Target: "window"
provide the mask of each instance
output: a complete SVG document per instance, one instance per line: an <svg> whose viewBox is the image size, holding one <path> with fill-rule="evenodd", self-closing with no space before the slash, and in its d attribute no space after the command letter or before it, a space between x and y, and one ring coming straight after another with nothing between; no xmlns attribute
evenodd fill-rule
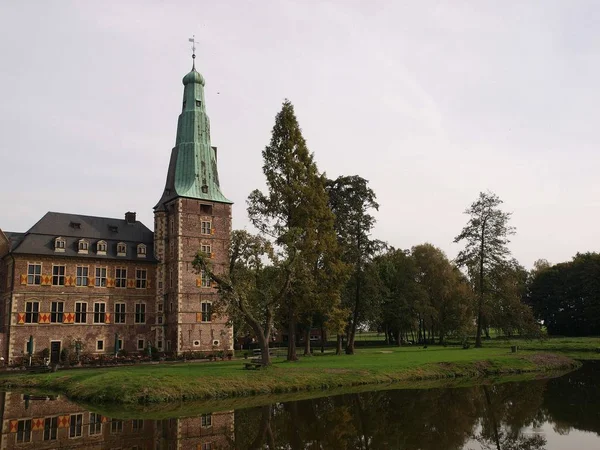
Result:
<svg viewBox="0 0 600 450"><path fill-rule="evenodd" d="M114 322L115 323L126 323L125 319L126 305L125 303L115 303Z"/></svg>
<svg viewBox="0 0 600 450"><path fill-rule="evenodd" d="M64 238L60 237L59 237L55 239L54 248L55 246L55 252L65 252L66 242Z"/></svg>
<svg viewBox="0 0 600 450"><path fill-rule="evenodd" d="M112 433L121 432L123 431L123 420L113 419L111 421L111 431Z"/></svg>
<svg viewBox="0 0 600 450"><path fill-rule="evenodd" d="M212 205L201 204L200 206L200 210L201 214L212 215Z"/></svg>
<svg viewBox="0 0 600 450"><path fill-rule="evenodd" d="M28 266L28 275L27 284L32 285L40 285L41 283L41 271L42 267L41 263L29 263Z"/></svg>
<svg viewBox="0 0 600 450"><path fill-rule="evenodd" d="M212 425L212 414L203 414L201 417L201 426L204 427L211 427Z"/></svg>
<svg viewBox="0 0 600 450"><path fill-rule="evenodd" d="M146 256L146 252L147 250L146 245L142 244L139 244L137 247L137 256L142 258Z"/></svg>
<svg viewBox="0 0 600 450"><path fill-rule="evenodd" d="M69 437L73 438L82 436L83 422L83 414L74 414L70 416L70 420Z"/></svg>
<svg viewBox="0 0 600 450"><path fill-rule="evenodd" d="M202 317L202 322L209 322L211 321L212 313L212 307L211 303L205 302L204 301L201 305Z"/></svg>
<svg viewBox="0 0 600 450"><path fill-rule="evenodd" d="M51 311L50 322L53 323L63 323L64 302L60 301L53 301L51 304Z"/></svg>
<svg viewBox="0 0 600 450"><path fill-rule="evenodd" d="M96 302L98 303L94 303L94 323L105 323L106 315L106 303L102 302Z"/></svg>
<svg viewBox="0 0 600 450"><path fill-rule="evenodd" d="M102 255L106 255L107 245L105 241L98 241L97 245L96 243L97 249L97 254Z"/></svg>
<svg viewBox="0 0 600 450"><path fill-rule="evenodd" d="M118 340L117 338L117 350L122 350L123 348L123 339L119 338Z"/></svg>
<svg viewBox="0 0 600 450"><path fill-rule="evenodd" d="M210 256L208 257L212 257L211 250L211 245L203 245L205 244L201 245L201 252L206 254Z"/></svg>
<svg viewBox="0 0 600 450"><path fill-rule="evenodd" d="M115 286L118 288L126 288L127 282L127 269L125 268L117 268L116 271L115 282Z"/></svg>
<svg viewBox="0 0 600 450"><path fill-rule="evenodd" d="M147 270L145 269L136 269L136 288L140 289L141 288L146 288L147 280Z"/></svg>
<svg viewBox="0 0 600 450"><path fill-rule="evenodd" d="M163 322L163 316L158 316L157 318L157 322L158 324L162 324Z"/></svg>
<svg viewBox="0 0 600 450"><path fill-rule="evenodd" d="M213 450L212 443L210 442L206 443L203 443L201 449L202 450Z"/></svg>
<svg viewBox="0 0 600 450"><path fill-rule="evenodd" d="M89 243L87 240L83 239L82 239L78 241L78 253L83 254L88 254L89 248Z"/></svg>
<svg viewBox="0 0 600 450"><path fill-rule="evenodd" d="M174 234L174 230L175 220L174 218L170 218L169 221L170 230L170 234L172 235Z"/></svg>
<svg viewBox="0 0 600 450"><path fill-rule="evenodd" d="M158 303L157 308L158 312L163 312L164 307L163 303Z"/></svg>
<svg viewBox="0 0 600 450"><path fill-rule="evenodd" d="M44 433L43 437L44 441L52 440L56 440L57 438L58 421L58 417L49 417L44 419Z"/></svg>
<svg viewBox="0 0 600 450"><path fill-rule="evenodd" d="M201 102L200 100L196 100L196 107L201 107Z"/></svg>
<svg viewBox="0 0 600 450"><path fill-rule="evenodd" d="M64 286L65 284L65 266L63 265L53 265L53 270L52 285L55 286Z"/></svg>
<svg viewBox="0 0 600 450"><path fill-rule="evenodd" d="M97 340L96 350L99 351L103 351L104 349L104 341L102 340Z"/></svg>
<svg viewBox="0 0 600 450"><path fill-rule="evenodd" d="M139 303L135 305L135 323L145 323L145 310L146 305L142 303Z"/></svg>
<svg viewBox="0 0 600 450"><path fill-rule="evenodd" d="M202 221L201 224L201 234L211 234L211 222L209 221Z"/></svg>
<svg viewBox="0 0 600 450"><path fill-rule="evenodd" d="M88 286L88 282L89 268L86 266L77 266L76 271L76 285L79 286Z"/></svg>
<svg viewBox="0 0 600 450"><path fill-rule="evenodd" d="M107 275L107 268L105 267L97 267L95 270L95 286L98 287L106 287Z"/></svg>
<svg viewBox="0 0 600 450"><path fill-rule="evenodd" d="M87 303L83 302L76 302L75 305L75 323L87 323Z"/></svg>
<svg viewBox="0 0 600 450"><path fill-rule="evenodd" d="M145 346L145 342L144 339L138 339L137 349L140 350L144 350Z"/></svg>
<svg viewBox="0 0 600 450"><path fill-rule="evenodd" d="M210 287L211 285L211 281L207 273L203 270L201 272L201 286L204 287Z"/></svg>
<svg viewBox="0 0 600 450"><path fill-rule="evenodd" d="M100 414L94 413L90 413L89 435L94 435L101 434L102 430L102 417Z"/></svg>
<svg viewBox="0 0 600 450"><path fill-rule="evenodd" d="M157 342L157 346L158 350L162 351L163 346L163 342L162 340L158 340Z"/></svg>
<svg viewBox="0 0 600 450"><path fill-rule="evenodd" d="M70 226L74 229L81 229L81 223L79 222L70 222Z"/></svg>
<svg viewBox="0 0 600 450"><path fill-rule="evenodd" d="M108 227L110 232L114 233L118 233L118 226L114 225L109 225Z"/></svg>
<svg viewBox="0 0 600 450"><path fill-rule="evenodd" d="M17 426L17 443L31 442L32 419L28 419L26 420L19 420Z"/></svg>
<svg viewBox="0 0 600 450"><path fill-rule="evenodd" d="M38 323L39 319L39 302L35 301L30 301L32 302L26 302L26 306L25 323Z"/></svg>
<svg viewBox="0 0 600 450"><path fill-rule="evenodd" d="M126 256L127 248L126 244L121 242L117 244L117 256Z"/></svg>
<svg viewBox="0 0 600 450"><path fill-rule="evenodd" d="M138 431L143 430L144 426L144 420L142 419L133 419L132 422L132 427L133 431Z"/></svg>

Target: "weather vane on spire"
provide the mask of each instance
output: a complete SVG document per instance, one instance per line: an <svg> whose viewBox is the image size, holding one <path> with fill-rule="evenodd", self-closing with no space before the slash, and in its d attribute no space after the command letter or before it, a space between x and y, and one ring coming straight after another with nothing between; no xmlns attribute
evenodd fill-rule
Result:
<svg viewBox="0 0 600 450"><path fill-rule="evenodd" d="M195 41L195 35L193 35L193 37L188 39L188 41L192 43L192 51L193 65L193 69L195 69L195 59L196 55L195 53L196 49L196 45L197 41Z"/></svg>

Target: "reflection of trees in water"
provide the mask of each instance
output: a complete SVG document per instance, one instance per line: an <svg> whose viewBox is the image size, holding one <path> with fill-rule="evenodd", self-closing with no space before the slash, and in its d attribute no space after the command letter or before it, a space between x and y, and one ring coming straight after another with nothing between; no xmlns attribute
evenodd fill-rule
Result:
<svg viewBox="0 0 600 450"><path fill-rule="evenodd" d="M543 404L543 410L546 415L547 420L553 423L555 431L561 434L567 434L573 428L600 434L600 385L600 362L587 362L582 368L559 378L549 380Z"/></svg>
<svg viewBox="0 0 600 450"><path fill-rule="evenodd" d="M267 407L236 411L235 449L257 448L322 449L342 450L349 449L373 450L377 449L430 450L464 448L468 441L477 441L482 448L492 450L543 450L546 445L545 436L533 433L523 433L524 428L540 428L546 421L564 429L566 424L590 431L600 431L600 414L594 405L600 404L600 389L590 373L576 372L563 378L457 389L397 390L345 395L272 405Z"/></svg>

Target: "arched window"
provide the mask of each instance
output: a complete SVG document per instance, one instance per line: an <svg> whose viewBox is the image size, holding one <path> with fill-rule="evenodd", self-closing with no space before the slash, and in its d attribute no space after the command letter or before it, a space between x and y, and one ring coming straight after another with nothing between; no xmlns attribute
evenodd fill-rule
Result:
<svg viewBox="0 0 600 450"><path fill-rule="evenodd" d="M144 244L138 244L137 249L137 256L140 258L144 258L146 257L147 249L146 245Z"/></svg>

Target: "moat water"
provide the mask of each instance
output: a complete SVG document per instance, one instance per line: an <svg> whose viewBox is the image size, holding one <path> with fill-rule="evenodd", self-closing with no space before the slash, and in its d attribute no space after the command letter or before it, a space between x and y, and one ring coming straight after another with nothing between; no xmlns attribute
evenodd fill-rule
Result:
<svg viewBox="0 0 600 450"><path fill-rule="evenodd" d="M468 449L513 450L600 449L600 363L586 363L582 368L562 376L531 381L508 382L461 388L397 389L339 395L306 400L274 403L256 407L232 409L225 404L211 403L212 411L201 404L166 405L162 410L144 411L121 411L117 408L76 405L61 396L30 395L19 393L4 393L2 399L3 426L0 445L2 449L29 449L78 448L150 450L171 449L215 450L220 449L391 449L421 450Z"/></svg>

